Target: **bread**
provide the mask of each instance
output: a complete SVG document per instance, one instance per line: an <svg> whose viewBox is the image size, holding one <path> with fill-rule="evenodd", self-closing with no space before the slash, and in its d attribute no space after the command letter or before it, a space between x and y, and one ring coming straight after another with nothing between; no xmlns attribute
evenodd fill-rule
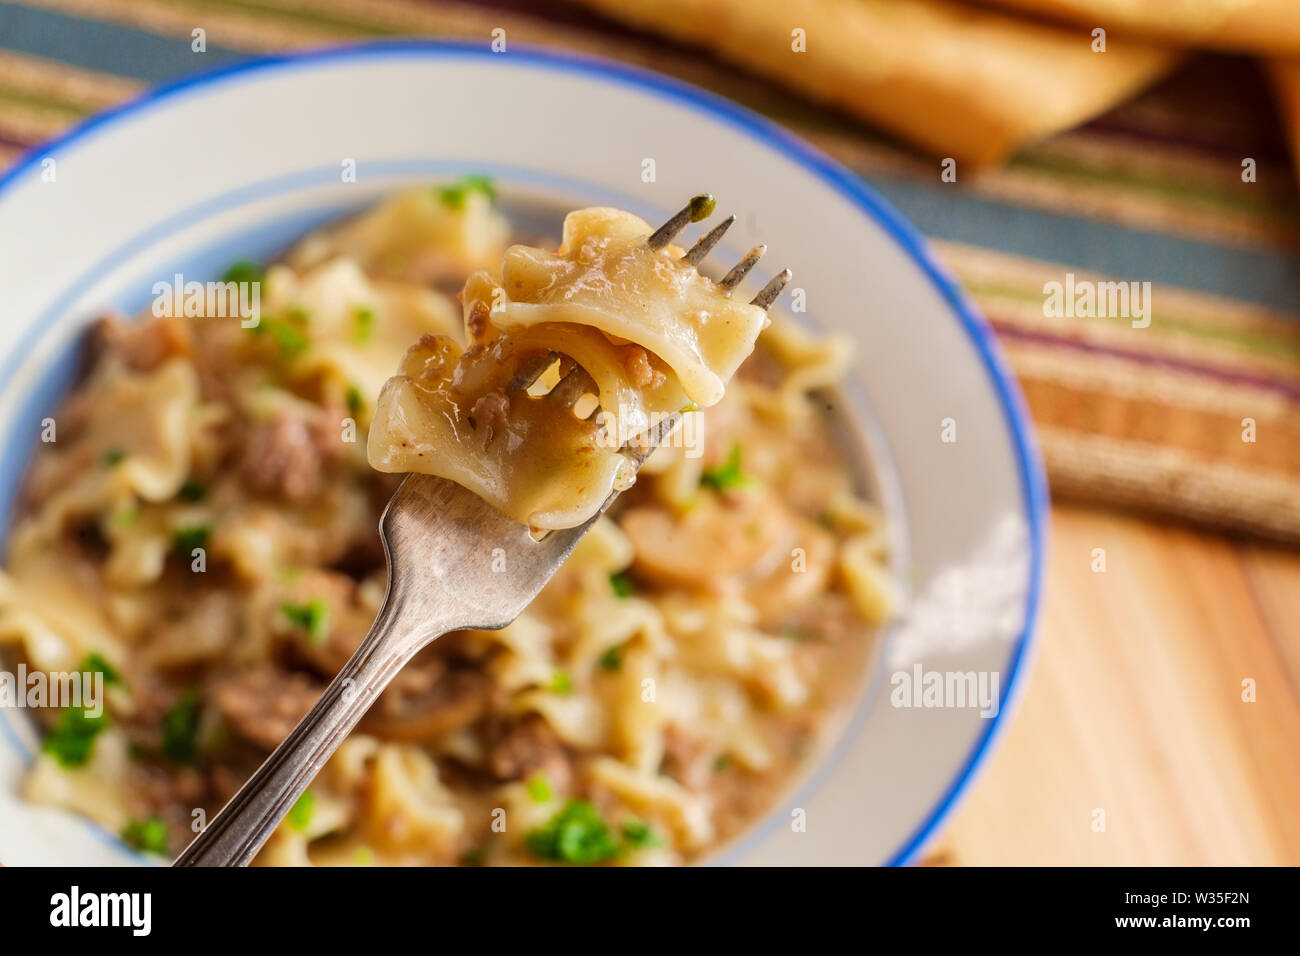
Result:
<svg viewBox="0 0 1300 956"><path fill-rule="evenodd" d="M992 6L1055 18L1087 28L1102 27L1110 34L1136 37L1189 46L1279 54L1300 54L1300 4L1295 0L975 0Z"/></svg>
<svg viewBox="0 0 1300 956"><path fill-rule="evenodd" d="M618 20L700 46L870 122L935 155L976 163L997 162L1024 144L1085 121L1135 93L1176 64L1179 53L1157 46L1109 37L1106 52L1093 52L1089 30L1028 21L996 11L943 0L638 0L581 0L584 4ZM804 30L806 52L796 52L795 30Z"/></svg>

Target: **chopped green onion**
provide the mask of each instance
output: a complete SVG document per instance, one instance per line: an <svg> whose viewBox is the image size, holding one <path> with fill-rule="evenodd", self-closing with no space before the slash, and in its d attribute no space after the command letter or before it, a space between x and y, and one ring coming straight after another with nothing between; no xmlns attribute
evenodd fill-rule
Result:
<svg viewBox="0 0 1300 956"><path fill-rule="evenodd" d="M701 194L692 198L689 203L690 217L691 222L699 222L711 215L716 207L716 199L710 194Z"/></svg>
<svg viewBox="0 0 1300 956"><path fill-rule="evenodd" d="M635 585L630 576L625 572L617 572L609 576L610 584L616 596L623 598L630 596L635 592Z"/></svg>
<svg viewBox="0 0 1300 956"><path fill-rule="evenodd" d="M355 326L354 339L359 343L364 343L370 340L373 330L375 317L373 311L369 308L362 307L357 309L354 315Z"/></svg>
<svg viewBox="0 0 1300 956"><path fill-rule="evenodd" d="M111 468L117 466L126 458L127 454L125 451L119 448L115 448L105 452L103 456L103 462L105 466Z"/></svg>
<svg viewBox="0 0 1300 956"><path fill-rule="evenodd" d="M263 317L257 326L251 327L250 331L256 335L268 334L276 341L281 359L288 360L305 351L309 344L309 340L305 332L298 326L284 319Z"/></svg>
<svg viewBox="0 0 1300 956"><path fill-rule="evenodd" d="M79 669L84 673L102 673L106 684L124 684L120 674L97 652L92 652L87 657Z"/></svg>
<svg viewBox="0 0 1300 956"><path fill-rule="evenodd" d="M303 604L298 605L286 602L281 605L281 611L291 624L303 632L312 644L321 644L328 634L329 610L326 604L320 599L315 599Z"/></svg>
<svg viewBox="0 0 1300 956"><path fill-rule="evenodd" d="M121 834L123 841L133 848L158 855L166 855L168 851L168 830L165 822L156 815L144 820L133 820L127 823Z"/></svg>
<svg viewBox="0 0 1300 956"><path fill-rule="evenodd" d="M553 792L549 780L544 774L538 773L527 780L526 786L529 797L535 802L544 803L552 800Z"/></svg>
<svg viewBox="0 0 1300 956"><path fill-rule="evenodd" d="M211 535L211 527L206 525L200 525L181 528L175 531L173 538L173 547L178 554L186 558L191 557L194 550L205 548Z"/></svg>
<svg viewBox="0 0 1300 956"><path fill-rule="evenodd" d="M178 492L178 496L183 500L190 503L197 502L203 499L206 494L206 490L205 486L198 482L191 479L183 483Z"/></svg>
<svg viewBox="0 0 1300 956"><path fill-rule="evenodd" d="M265 274L265 270L258 264L249 260L241 260L234 263L227 269L222 278L222 282L243 282L254 283L261 282Z"/></svg>
<svg viewBox="0 0 1300 956"><path fill-rule="evenodd" d="M69 708L62 709L58 723L42 742L42 751L51 754L63 767L76 767L86 764L93 751L95 739L108 725L107 714L101 713L99 717L88 716L83 708Z"/></svg>
<svg viewBox="0 0 1300 956"><path fill-rule="evenodd" d="M463 177L460 181L438 189L438 195L444 205L451 209L459 210L463 208L467 197L470 193L479 192L486 196L490 201L495 202L497 197L495 186L489 177L471 174Z"/></svg>
<svg viewBox="0 0 1300 956"><path fill-rule="evenodd" d="M183 692L174 705L165 712L161 720L160 727L163 754L172 762L183 765L192 765L196 762L198 750L197 742L201 704L201 697L198 689L192 687Z"/></svg>
<svg viewBox="0 0 1300 956"><path fill-rule="evenodd" d="M313 814L315 798L313 793L310 789L303 792L287 814L288 823L295 829L304 830L310 824Z"/></svg>
<svg viewBox="0 0 1300 956"><path fill-rule="evenodd" d="M621 827L623 838L630 847L638 849L642 848L662 846L662 842L647 822L636 818L632 818L624 822Z"/></svg>
<svg viewBox="0 0 1300 956"><path fill-rule="evenodd" d="M481 846L472 848L465 851L460 857L459 861L463 866L480 867L486 864L488 853L488 844Z"/></svg>
<svg viewBox="0 0 1300 956"><path fill-rule="evenodd" d="M599 659L599 664L602 669L606 671L615 672L621 669L623 661L623 648L619 645L614 645L605 650Z"/></svg>
<svg viewBox="0 0 1300 956"><path fill-rule="evenodd" d="M717 491L724 491L749 485L752 480L741 471L741 451L739 445L733 445L726 462L720 467L713 469L706 469L701 476L700 481L701 485L712 488Z"/></svg>
<svg viewBox="0 0 1300 956"><path fill-rule="evenodd" d="M566 695L572 692L573 687L572 680L568 672L562 669L557 669L553 675L551 683L551 690L557 694Z"/></svg>
<svg viewBox="0 0 1300 956"><path fill-rule="evenodd" d="M345 397L347 406L350 416L354 419L358 418L364 406L364 402L360 390L357 386L353 385L348 387Z"/></svg>
<svg viewBox="0 0 1300 956"><path fill-rule="evenodd" d="M590 802L578 800L571 800L545 824L529 832L525 837L525 846L538 859L574 864L587 865L604 862L618 855L619 848L608 826Z"/></svg>

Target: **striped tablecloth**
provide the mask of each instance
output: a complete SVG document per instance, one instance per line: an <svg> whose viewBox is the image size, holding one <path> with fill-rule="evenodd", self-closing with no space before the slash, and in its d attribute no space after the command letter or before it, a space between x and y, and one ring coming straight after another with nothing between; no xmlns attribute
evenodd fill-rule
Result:
<svg viewBox="0 0 1300 956"><path fill-rule="evenodd" d="M937 162L903 149L857 123L694 52L605 22L566 4L475 3L399 0L0 0L0 165L90 113L136 94L147 85L253 53L394 35L488 38L500 26L513 41L571 48L651 67L724 94L775 118L857 171L922 229L996 329L1035 416L1055 495L1127 507L1292 542L1300 540L1300 199L1266 84L1249 61L1205 56L1133 101L1084 126L1023 150L1004 167L943 183ZM1151 282L1149 324L1126 317L1050 316L1044 307L1047 282ZM194 29L205 30L206 52L191 50ZM1242 181L1246 158L1257 165L1254 182Z"/></svg>

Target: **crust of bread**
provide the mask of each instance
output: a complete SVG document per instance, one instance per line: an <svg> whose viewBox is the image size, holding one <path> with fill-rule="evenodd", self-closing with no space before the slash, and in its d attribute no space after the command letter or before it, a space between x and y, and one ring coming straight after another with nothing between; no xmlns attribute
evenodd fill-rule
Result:
<svg viewBox="0 0 1300 956"><path fill-rule="evenodd" d="M1085 121L1129 97L1173 67L1181 54L1168 48L1108 37L1106 53L1093 53L1090 30L1025 20L993 10L940 0L637 0L581 0L584 4L618 20L709 49L753 71L776 78L804 94L847 111L935 155L973 163L995 163L1023 145ZM806 51L794 51L794 30L803 29Z"/></svg>
<svg viewBox="0 0 1300 956"><path fill-rule="evenodd" d="M1277 54L1300 54L1300 9L1295 0L976 0L988 5L1057 19L1082 26L1106 28L1109 32L1187 46Z"/></svg>

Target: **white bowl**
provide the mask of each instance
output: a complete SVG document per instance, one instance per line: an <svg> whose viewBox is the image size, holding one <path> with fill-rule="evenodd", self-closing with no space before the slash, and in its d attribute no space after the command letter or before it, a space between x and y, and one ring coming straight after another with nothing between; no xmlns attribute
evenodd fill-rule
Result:
<svg viewBox="0 0 1300 956"><path fill-rule="evenodd" d="M562 208L603 202L660 220L693 193L713 191L721 209L742 214L718 262L762 239L770 248L765 264L792 267L813 327L848 332L858 344L854 376L846 391L871 458L876 489L892 529L895 563L907 594L907 614L892 629L844 729L777 811L715 857L722 862L801 864L903 863L912 860L942 821L987 752L1021 681L1041 583L1047 493L1022 402L985 325L934 261L918 234L858 179L773 124L711 95L654 74L563 52L404 41L256 60L169 85L91 120L28 156L0 182L0 282L5 304L0 337L0 525L8 526L19 482L44 418L75 374L74 345L86 322L107 308L137 312L158 276L212 277L233 259L267 257L310 228L407 183L477 172L494 176L511 197ZM114 836L61 811L25 805L17 795L20 776L38 741L23 712L0 712L0 860L7 864L98 864L140 862ZM926 672L997 674L997 715L981 716L979 707L894 707L892 682L920 666ZM957 441L943 441L944 420L955 421ZM348 161L356 162L356 182L342 181Z"/></svg>

